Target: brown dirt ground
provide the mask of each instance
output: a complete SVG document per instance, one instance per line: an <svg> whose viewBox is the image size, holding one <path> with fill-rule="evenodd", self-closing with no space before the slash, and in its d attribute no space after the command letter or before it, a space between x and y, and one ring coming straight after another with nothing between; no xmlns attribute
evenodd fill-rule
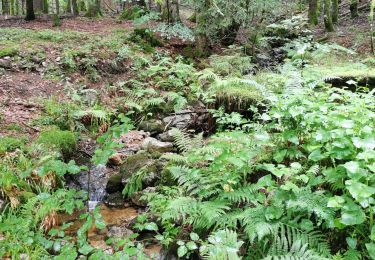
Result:
<svg viewBox="0 0 375 260"><path fill-rule="evenodd" d="M369 12L367 9L363 10L359 13L359 17L352 19L348 13L347 6L345 5L340 10L340 14L347 14L341 16L337 25L335 25L335 32L329 33L325 32L323 21L317 28L314 29L314 34L317 39L326 39L332 43L336 43L347 48L352 49L356 51L360 54L370 54L371 50L370 41L370 23L368 18Z"/></svg>
<svg viewBox="0 0 375 260"><path fill-rule="evenodd" d="M53 27L50 19L43 18L39 18L33 21L26 22L22 19L10 20L0 20L0 27L12 27L37 30L40 29L63 30L70 30L82 32L86 32L98 34L105 34L110 32L116 29L132 29L132 21L125 21L119 22L118 20L111 18L92 19L81 17L76 18L68 18L62 19L62 23L60 27Z"/></svg>

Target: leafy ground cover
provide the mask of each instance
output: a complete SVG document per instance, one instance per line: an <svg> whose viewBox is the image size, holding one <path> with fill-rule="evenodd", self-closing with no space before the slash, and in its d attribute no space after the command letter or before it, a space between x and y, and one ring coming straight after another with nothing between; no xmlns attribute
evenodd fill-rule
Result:
<svg viewBox="0 0 375 260"><path fill-rule="evenodd" d="M375 133L374 91L371 84L361 84L362 77L372 77L375 64L338 45L316 43L310 38L283 41L284 62L270 69L262 69L240 48L232 48L197 62L161 47L151 30L128 31L115 29L104 39L100 30L94 32L48 30L0 29L0 58L9 64L2 72L3 79L31 73L41 83L57 84L58 90L46 86L42 101L37 95L22 96L27 102L11 103L11 94L4 87L3 109L8 112L1 114L0 165L0 256L5 258L56 259L101 259L152 258L145 248L156 241L171 255L191 259L375 259L374 199ZM112 227L107 227L99 207L90 212L84 210L89 191L74 189L68 186L68 180L100 164L117 172L111 180L120 179L120 205L139 204L139 217L125 224L133 230L118 237L109 235ZM121 142L123 135L135 128L143 129L158 140L149 139L141 150L119 159L115 156L128 144ZM213 127L203 133L198 128L180 129L165 118L199 113L194 110L204 110L204 121L212 121ZM9 122L9 108L18 106L32 116ZM107 248L92 245L89 235L93 228L105 237ZM81 212L79 228L71 229L75 222L59 223L59 216L76 214ZM175 143L160 142L160 134L170 134ZM345 78L336 89L330 83L330 79ZM95 144L90 151L82 149L82 145L92 140ZM156 181L148 181L156 172L160 175ZM81 164L78 154L89 155ZM346 85L355 85L354 89L345 89ZM199 125L199 118L192 118Z"/></svg>

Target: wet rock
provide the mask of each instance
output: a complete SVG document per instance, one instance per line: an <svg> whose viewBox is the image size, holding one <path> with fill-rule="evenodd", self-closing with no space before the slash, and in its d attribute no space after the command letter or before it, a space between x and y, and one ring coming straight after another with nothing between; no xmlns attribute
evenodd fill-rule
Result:
<svg viewBox="0 0 375 260"><path fill-rule="evenodd" d="M120 207L124 206L125 202L123 196L121 192L117 192L115 193L107 194L104 199L103 201L105 204L106 205L112 207Z"/></svg>
<svg viewBox="0 0 375 260"><path fill-rule="evenodd" d="M143 198L142 200L142 196L148 193L152 193L156 191L156 187L147 187L147 188L141 191L135 193L131 196L131 200L134 205L141 207L146 207L147 205L147 200L146 202Z"/></svg>
<svg viewBox="0 0 375 260"><path fill-rule="evenodd" d="M173 142L174 140L173 131L171 130L169 130L165 132L158 135L157 138L162 141L165 142Z"/></svg>
<svg viewBox="0 0 375 260"><path fill-rule="evenodd" d="M133 231L132 231L124 226L111 226L109 227L108 228L108 234L107 232L108 237L121 238L126 238L133 234Z"/></svg>
<svg viewBox="0 0 375 260"><path fill-rule="evenodd" d="M169 127L174 127L180 129L187 129L192 124L193 116L194 112L190 110L180 110L176 115L165 117L163 120L164 124L165 124Z"/></svg>
<svg viewBox="0 0 375 260"><path fill-rule="evenodd" d="M109 193L115 193L119 191L121 192L123 190L124 186L122 182L122 175L120 174L116 174L109 177L106 187L106 191Z"/></svg>
<svg viewBox="0 0 375 260"><path fill-rule="evenodd" d="M10 59L7 59L3 58L5 59L0 59L0 68L9 69L13 68L12 67L12 64Z"/></svg>
<svg viewBox="0 0 375 260"><path fill-rule="evenodd" d="M150 137L149 137L145 139L142 144L142 149L143 149L151 153L159 152L160 153L164 153L171 152L173 149L173 143L167 142L162 142L154 138Z"/></svg>
<svg viewBox="0 0 375 260"><path fill-rule="evenodd" d="M117 153L113 155L109 158L108 162L110 165L119 166L123 163L123 161L122 157L123 157L121 153Z"/></svg>
<svg viewBox="0 0 375 260"><path fill-rule="evenodd" d="M40 64L43 62L44 58L37 55L35 55L31 57L31 61L35 63Z"/></svg>
<svg viewBox="0 0 375 260"><path fill-rule="evenodd" d="M155 119L151 119L153 120L144 121L139 124L139 129L146 131L151 133L151 135L155 135L163 132L165 128L165 123L164 125L163 121Z"/></svg>
<svg viewBox="0 0 375 260"><path fill-rule="evenodd" d="M135 173L143 167L146 166L150 166L154 164L154 160L152 158L150 154L145 151L141 151L137 153L137 154L129 156L121 167L120 172L123 176L123 181L124 183L124 178L126 179L130 178L131 175Z"/></svg>

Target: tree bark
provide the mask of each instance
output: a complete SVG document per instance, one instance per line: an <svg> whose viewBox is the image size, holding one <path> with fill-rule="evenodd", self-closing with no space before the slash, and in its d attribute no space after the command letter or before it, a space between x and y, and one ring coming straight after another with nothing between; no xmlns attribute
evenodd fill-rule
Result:
<svg viewBox="0 0 375 260"><path fill-rule="evenodd" d="M201 56L205 55L208 51L208 42L209 44L208 37L206 32L207 22L207 10L209 9L210 5L210 0L204 0L204 2L203 6L201 10L197 10L197 29L196 46L197 50Z"/></svg>
<svg viewBox="0 0 375 260"><path fill-rule="evenodd" d="M352 19L353 18L359 17L358 16L358 0L351 0L350 9Z"/></svg>
<svg viewBox="0 0 375 260"><path fill-rule="evenodd" d="M70 0L72 1L71 5L72 3L72 13L74 16L78 16L79 14L78 6L77 1L78 0Z"/></svg>
<svg viewBox="0 0 375 260"><path fill-rule="evenodd" d="M339 1L337 0L332 0L332 20L334 24L337 24L338 23L339 15Z"/></svg>
<svg viewBox="0 0 375 260"><path fill-rule="evenodd" d="M33 4L33 0L26 0L26 15L25 20L30 21L30 20L34 20L35 18L35 16Z"/></svg>
<svg viewBox="0 0 375 260"><path fill-rule="evenodd" d="M309 19L309 23L313 25L317 25L318 23L318 0L309 0L309 8L308 13Z"/></svg>
<svg viewBox="0 0 375 260"><path fill-rule="evenodd" d="M335 31L334 30L332 19L331 12L331 0L324 0L324 20L326 31L331 32Z"/></svg>
<svg viewBox="0 0 375 260"><path fill-rule="evenodd" d="M43 11L44 14L48 14L49 10L49 5L48 0L43 0L43 9L42 7Z"/></svg>

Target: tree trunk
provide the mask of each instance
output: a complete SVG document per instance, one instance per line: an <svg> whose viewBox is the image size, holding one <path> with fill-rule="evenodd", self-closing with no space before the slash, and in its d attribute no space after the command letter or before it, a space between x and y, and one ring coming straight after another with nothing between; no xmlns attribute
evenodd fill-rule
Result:
<svg viewBox="0 0 375 260"><path fill-rule="evenodd" d="M71 0L67 0L66 11L66 13L72 13L72 9Z"/></svg>
<svg viewBox="0 0 375 260"><path fill-rule="evenodd" d="M43 0L43 9L42 7L43 11L44 14L48 14L49 10L49 5L48 0Z"/></svg>
<svg viewBox="0 0 375 260"><path fill-rule="evenodd" d="M59 0L55 0L55 14L58 16L60 12Z"/></svg>
<svg viewBox="0 0 375 260"><path fill-rule="evenodd" d="M8 11L10 11L9 6L9 1L7 0L2 0L2 14L5 15L9 15L10 12Z"/></svg>
<svg viewBox="0 0 375 260"><path fill-rule="evenodd" d="M353 18L359 17L358 16L358 0L351 0L350 9L352 19Z"/></svg>
<svg viewBox="0 0 375 260"><path fill-rule="evenodd" d="M10 0L10 15L15 15L15 0Z"/></svg>
<svg viewBox="0 0 375 260"><path fill-rule="evenodd" d="M204 4L202 8L202 10L197 10L197 29L196 46L197 50L201 56L205 55L208 51L208 43L209 45L208 37L206 32L207 22L207 10L209 9L210 5L210 0L204 0Z"/></svg>
<svg viewBox="0 0 375 260"><path fill-rule="evenodd" d="M338 23L339 13L339 1L337 0L332 0L332 20L334 24L337 24Z"/></svg>
<svg viewBox="0 0 375 260"><path fill-rule="evenodd" d="M71 0L72 2L71 1L72 7L72 13L74 16L78 16L79 14L78 6L77 4L77 0Z"/></svg>
<svg viewBox="0 0 375 260"><path fill-rule="evenodd" d="M172 22L177 23L175 22L179 22L181 21L179 7L179 0L172 0L171 13L171 18Z"/></svg>
<svg viewBox="0 0 375 260"><path fill-rule="evenodd" d="M324 0L324 20L326 31L331 32L335 31L334 30L332 19L331 12L331 0Z"/></svg>
<svg viewBox="0 0 375 260"><path fill-rule="evenodd" d="M308 13L309 19L309 23L313 25L317 25L318 23L318 0L309 0L309 9Z"/></svg>
<svg viewBox="0 0 375 260"><path fill-rule="evenodd" d="M30 20L34 20L35 18L35 16L33 4L33 0L26 0L26 15L25 20L30 21Z"/></svg>

